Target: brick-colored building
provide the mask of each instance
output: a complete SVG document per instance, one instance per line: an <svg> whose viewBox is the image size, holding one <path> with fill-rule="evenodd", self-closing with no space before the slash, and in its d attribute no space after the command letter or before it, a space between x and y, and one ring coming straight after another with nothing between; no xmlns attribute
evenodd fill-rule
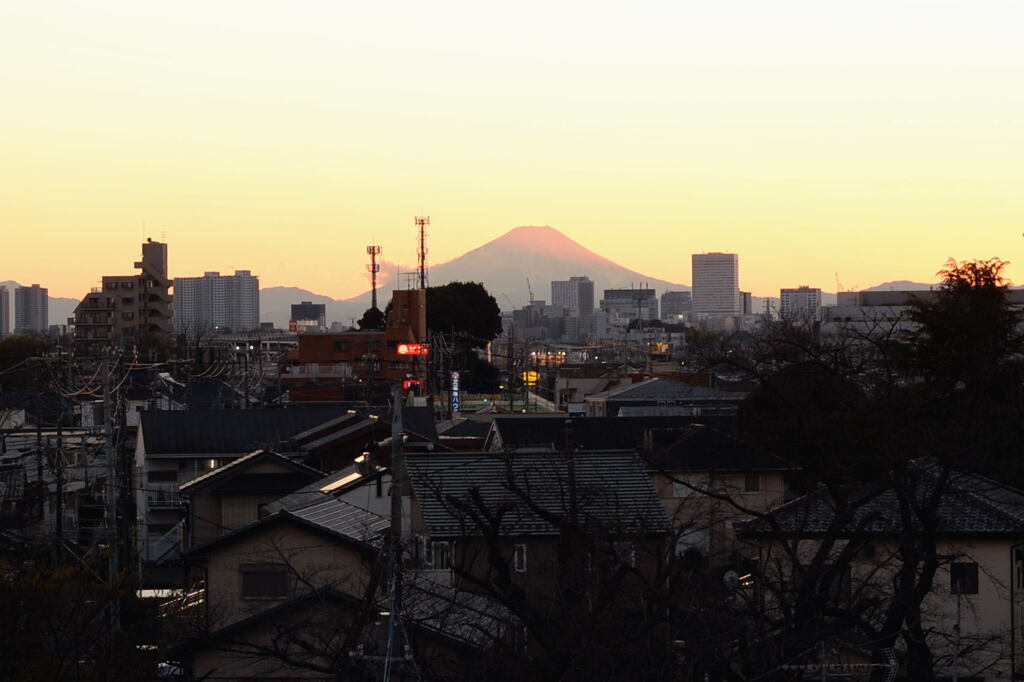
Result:
<svg viewBox="0 0 1024 682"><path fill-rule="evenodd" d="M386 328L382 330L358 331L320 334L312 333L300 335L298 339L299 347L290 353L288 366L282 377L282 384L288 389L291 402L317 402L361 399L373 402L375 398L388 396L392 383L407 382L406 389L418 388L425 379L427 362L426 351L427 330L426 323L426 290L394 290Z"/></svg>

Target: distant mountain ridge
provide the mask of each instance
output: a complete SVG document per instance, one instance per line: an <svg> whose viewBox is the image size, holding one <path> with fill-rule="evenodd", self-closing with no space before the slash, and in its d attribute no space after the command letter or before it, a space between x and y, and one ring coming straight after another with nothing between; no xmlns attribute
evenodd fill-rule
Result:
<svg viewBox="0 0 1024 682"><path fill-rule="evenodd" d="M651 277L619 265L613 261L590 250L550 226L520 226L450 261L429 266L428 277L430 285L440 285L455 281L474 281L483 283L504 311L525 306L530 299L530 287L535 299L551 302L550 282L576 276L587 276L595 282L595 306L600 301L604 289L642 287L655 289L659 296L666 291L689 291L689 286ZM287 322L291 304L306 300L327 304L327 319L348 322L353 318L358 319L370 303L370 291L348 299L313 300L314 293L291 287L269 287L261 290L261 320L273 322L279 326ZM386 303L395 284L391 282L381 290L381 301Z"/></svg>
<svg viewBox="0 0 1024 682"><path fill-rule="evenodd" d="M530 299L527 283L528 277L534 298L550 302L550 282L576 276L587 276L595 282L595 306L600 301L604 289L642 287L654 288L659 296L666 291L690 291L690 286L650 277L624 267L588 249L550 226L520 226L450 261L430 266L428 276L431 286L456 281L481 281L503 310L521 307ZM261 320L273 322L278 327L286 327L290 314L290 305L304 301L326 304L328 321L339 321L348 324L359 318L370 305L370 291L345 299L336 299L296 287L269 287L261 289ZM898 280L881 284L864 290L927 290L935 285ZM754 296L753 302L754 313L764 312L766 300L777 308L778 298ZM388 300L396 282L389 282L378 293L382 305ZM836 293L822 292L823 305L835 305ZM402 271L412 270L403 266Z"/></svg>

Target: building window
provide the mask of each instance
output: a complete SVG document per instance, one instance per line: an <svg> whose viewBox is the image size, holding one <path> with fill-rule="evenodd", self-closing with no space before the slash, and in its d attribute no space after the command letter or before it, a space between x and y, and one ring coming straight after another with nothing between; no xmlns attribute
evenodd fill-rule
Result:
<svg viewBox="0 0 1024 682"><path fill-rule="evenodd" d="M979 583L978 578L978 567L976 563L970 562L955 562L950 565L951 591L952 594L978 594Z"/></svg>
<svg viewBox="0 0 1024 682"><path fill-rule="evenodd" d="M343 341L335 341L334 346L334 352L347 352L347 342Z"/></svg>
<svg viewBox="0 0 1024 682"><path fill-rule="evenodd" d="M147 472L147 482L177 482L178 478L178 472L175 470L151 470Z"/></svg>
<svg viewBox="0 0 1024 682"><path fill-rule="evenodd" d="M744 489L745 493L759 492L761 488L760 481L760 476L755 474L749 474L745 476Z"/></svg>
<svg viewBox="0 0 1024 682"><path fill-rule="evenodd" d="M514 547L512 565L514 571L519 572L526 572L527 568L527 550L525 544L516 544Z"/></svg>
<svg viewBox="0 0 1024 682"><path fill-rule="evenodd" d="M134 297L123 297L121 300L122 304L129 305L134 304Z"/></svg>
<svg viewBox="0 0 1024 682"><path fill-rule="evenodd" d="M288 586L288 572L286 564L241 564L240 569L241 574L242 598L278 599L287 596Z"/></svg>
<svg viewBox="0 0 1024 682"><path fill-rule="evenodd" d="M122 285L121 285L123 289L133 289L134 285L134 283L130 281L127 281L122 283Z"/></svg>
<svg viewBox="0 0 1024 682"><path fill-rule="evenodd" d="M121 316L122 320L134 320L135 315L134 312L122 312Z"/></svg>
<svg viewBox="0 0 1024 682"><path fill-rule="evenodd" d="M451 543L447 541L432 541L427 538L421 538L422 542L423 552L422 557L424 566L436 570L449 570L452 566L452 552Z"/></svg>

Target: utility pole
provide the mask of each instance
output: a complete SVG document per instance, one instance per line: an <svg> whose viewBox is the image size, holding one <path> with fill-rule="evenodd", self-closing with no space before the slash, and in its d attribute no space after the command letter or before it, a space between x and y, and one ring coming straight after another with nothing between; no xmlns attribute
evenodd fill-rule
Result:
<svg viewBox="0 0 1024 682"><path fill-rule="evenodd" d="M64 533L63 524L63 497L64 493L63 478L63 469L64 465L63 456L62 421L63 411L57 421L57 432L56 449L53 460L55 471L56 483L55 528L56 557L58 565L62 564L63 552L63 537Z"/></svg>
<svg viewBox="0 0 1024 682"><path fill-rule="evenodd" d="M405 494L406 479L403 455L403 425L401 384L397 382L392 387L392 420L391 491L390 548L389 557L390 601L388 619L387 649L385 653L385 670L389 671L394 657L394 648L396 644L402 646L399 636L402 605L402 578L401 574L402 556L402 534L403 498Z"/></svg>
<svg viewBox="0 0 1024 682"><path fill-rule="evenodd" d="M953 630L953 641L952 678L953 682L958 682L959 678L959 658L961 642L961 616L963 584L963 580L957 580L957 598L956 619Z"/></svg>
<svg viewBox="0 0 1024 682"><path fill-rule="evenodd" d="M116 459L113 431L113 407L111 397L111 379L112 369L110 361L110 350L105 348L102 365L105 436L105 449L107 456L107 484L106 488L107 530L109 538L108 557L108 578L113 595L111 601L110 626L112 634L120 631L120 606L115 585L118 574L118 550L116 546L117 539L117 486Z"/></svg>

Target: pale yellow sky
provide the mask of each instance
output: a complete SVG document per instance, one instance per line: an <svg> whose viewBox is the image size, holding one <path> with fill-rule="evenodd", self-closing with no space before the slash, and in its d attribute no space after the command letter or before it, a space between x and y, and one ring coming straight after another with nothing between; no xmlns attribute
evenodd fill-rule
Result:
<svg viewBox="0 0 1024 682"><path fill-rule="evenodd" d="M341 298L365 290L365 246L373 236L389 261L415 261L414 215L431 215L430 261L441 263L522 224L550 224L598 253L651 276L689 284L689 253L715 250L741 253L741 286L761 296L795 285L863 287L894 279L932 280L946 258L1007 258L1013 280L1024 283L1024 40L1024 3L1013 1L710 2L522 2L511 5L475 2L125 2L5 2L0 8L0 278L48 285L52 294L79 297L103 275L129 272L145 235L169 240L172 276L250 268L265 286L296 285Z"/></svg>

